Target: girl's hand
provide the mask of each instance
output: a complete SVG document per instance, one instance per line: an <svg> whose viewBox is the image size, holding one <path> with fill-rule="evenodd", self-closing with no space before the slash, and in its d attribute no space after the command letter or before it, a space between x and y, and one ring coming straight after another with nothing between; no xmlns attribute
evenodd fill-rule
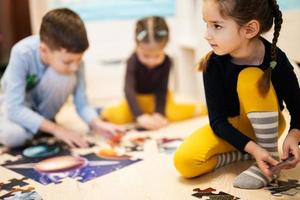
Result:
<svg viewBox="0 0 300 200"><path fill-rule="evenodd" d="M153 116L148 114L144 114L140 116L136 119L138 126L142 127L148 130L155 130L160 128L159 124L156 121L158 120L155 120Z"/></svg>
<svg viewBox="0 0 300 200"><path fill-rule="evenodd" d="M270 171L270 166L274 166L278 164L279 162L272 157L269 153L269 152L254 142L253 141L249 141L251 142L248 142L245 148L245 151L251 154L255 159L259 168L266 176L271 177L273 174L271 170Z"/></svg>
<svg viewBox="0 0 300 200"><path fill-rule="evenodd" d="M300 136L300 131L297 129L292 129L288 134L284 141L283 146L283 154L281 157L282 160L286 160L289 156L291 153L294 157L294 159L290 161L288 161L288 163L287 167L284 168L286 169L290 169L296 167L300 160L300 150L298 144L299 146Z"/></svg>
<svg viewBox="0 0 300 200"><path fill-rule="evenodd" d="M168 125L168 121L164 116L159 113L155 113L152 115L157 124L158 124L159 128L160 128L164 127Z"/></svg>

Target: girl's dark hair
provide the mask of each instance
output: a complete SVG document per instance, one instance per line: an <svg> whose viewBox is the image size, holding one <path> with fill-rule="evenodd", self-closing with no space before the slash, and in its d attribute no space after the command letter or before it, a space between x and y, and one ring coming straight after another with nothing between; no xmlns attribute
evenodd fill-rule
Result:
<svg viewBox="0 0 300 200"><path fill-rule="evenodd" d="M242 26L253 19L258 21L260 25L260 30L259 34L265 33L271 29L274 21L274 30L272 43L271 48L271 62L269 67L265 71L263 75L258 82L258 86L259 90L263 95L267 93L270 87L271 77L271 70L275 67L277 63L276 46L278 39L281 27L282 21L282 14L280 10L276 0L214 0L219 6L220 12L223 17L230 17L234 19L238 24L238 25ZM203 57L200 61L198 69L204 71L205 71L209 59L212 52L209 52L207 56Z"/></svg>
<svg viewBox="0 0 300 200"><path fill-rule="evenodd" d="M150 16L141 19L137 21L136 26L135 35L135 39L137 43L143 42L146 43L154 42L159 43L163 43L164 47L167 43L169 39L169 29L167 24L164 18L157 16Z"/></svg>
<svg viewBox="0 0 300 200"><path fill-rule="evenodd" d="M66 8L55 9L50 11L43 17L40 30L40 37L41 41L45 43L49 48L53 50L57 50L64 47L68 51L74 53L83 53L89 46L86 30L83 22L77 14L71 10Z"/></svg>

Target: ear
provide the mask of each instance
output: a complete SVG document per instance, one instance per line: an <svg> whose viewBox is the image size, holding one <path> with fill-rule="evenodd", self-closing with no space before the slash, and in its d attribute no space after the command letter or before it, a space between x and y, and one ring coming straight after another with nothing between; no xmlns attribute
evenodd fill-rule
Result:
<svg viewBox="0 0 300 200"><path fill-rule="evenodd" d="M41 59L44 63L49 64L49 60L51 59L52 52L50 48L43 42L40 42L39 49L40 54L41 58Z"/></svg>
<svg viewBox="0 0 300 200"><path fill-rule="evenodd" d="M41 53L48 53L50 50L48 46L43 42L41 42L39 48Z"/></svg>
<svg viewBox="0 0 300 200"><path fill-rule="evenodd" d="M258 21L256 20L251 20L251 21L247 23L244 27L244 33L246 38L249 39L253 38L253 37L257 36L260 30L260 25Z"/></svg>

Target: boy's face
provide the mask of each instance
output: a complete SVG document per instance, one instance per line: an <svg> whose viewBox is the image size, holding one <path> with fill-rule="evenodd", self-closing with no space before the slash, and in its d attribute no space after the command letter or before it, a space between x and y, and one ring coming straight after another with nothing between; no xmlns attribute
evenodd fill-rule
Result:
<svg viewBox="0 0 300 200"><path fill-rule="evenodd" d="M72 53L67 51L66 49L52 50L45 45L46 44L41 44L40 50L42 59L43 62L51 67L57 72L61 74L68 75L74 74L79 69L82 59L83 53Z"/></svg>
<svg viewBox="0 0 300 200"><path fill-rule="evenodd" d="M138 58L140 61L142 63L147 67L150 69L154 68L158 66L163 62L165 58L165 54L164 49L161 45L162 44L152 43L146 43L140 42L137 46L136 51Z"/></svg>
<svg viewBox="0 0 300 200"><path fill-rule="evenodd" d="M224 18L220 13L218 5L215 1L210 1L206 0L208 1L204 1L203 9L202 11L203 15L203 19L206 23L207 27L205 38L213 49L214 53L218 55L233 54L237 53L239 51L244 40L240 33L240 28L236 22L232 19L228 17L229 18Z"/></svg>

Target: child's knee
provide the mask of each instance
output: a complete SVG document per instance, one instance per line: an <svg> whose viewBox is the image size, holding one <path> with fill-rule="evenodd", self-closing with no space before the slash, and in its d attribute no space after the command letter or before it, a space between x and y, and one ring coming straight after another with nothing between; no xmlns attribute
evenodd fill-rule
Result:
<svg viewBox="0 0 300 200"><path fill-rule="evenodd" d="M3 129L1 133L0 140L2 141L0 141L4 146L12 148L19 147L25 144L26 141L32 139L33 135L27 132L25 129L18 125L11 123L3 126Z"/></svg>
<svg viewBox="0 0 300 200"><path fill-rule="evenodd" d="M196 175L193 169L195 168L199 168L202 162L201 160L196 161L193 157L186 152L183 151L179 149L177 149L174 155L174 165L178 172L185 178L192 178L199 175L201 175L197 173Z"/></svg>
<svg viewBox="0 0 300 200"><path fill-rule="evenodd" d="M179 150L177 150L174 155L174 165L178 172L184 177L189 178L188 173L189 167L191 167L190 162L191 164L191 162L190 158L185 155L184 153Z"/></svg>
<svg viewBox="0 0 300 200"><path fill-rule="evenodd" d="M62 92L69 93L73 90L76 83L76 79L75 75L67 75L61 74L55 71L54 69L50 68L49 68L44 78L46 80L42 80L41 82L42 86L41 87L46 89L48 92L52 92L52 91L56 92L56 94L60 91Z"/></svg>

